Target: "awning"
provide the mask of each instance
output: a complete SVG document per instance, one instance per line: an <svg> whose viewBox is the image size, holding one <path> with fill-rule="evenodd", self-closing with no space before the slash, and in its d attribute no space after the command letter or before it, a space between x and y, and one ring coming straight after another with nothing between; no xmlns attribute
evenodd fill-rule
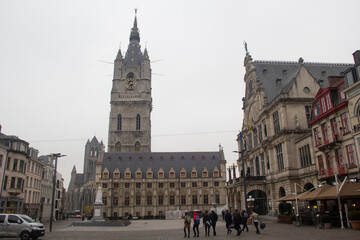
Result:
<svg viewBox="0 0 360 240"><path fill-rule="evenodd" d="M276 200L274 201L295 201L297 197L298 201L299 199L302 195L306 194L306 192L304 193L299 194L297 195L293 194L287 195Z"/></svg>
<svg viewBox="0 0 360 240"><path fill-rule="evenodd" d="M301 196L298 199L298 200L303 201L307 201L316 200L320 194L332 188L333 186L327 184L323 186L318 188L311 192L310 191L305 193Z"/></svg>
<svg viewBox="0 0 360 240"><path fill-rule="evenodd" d="M340 191L340 197L343 198L360 198L360 183L355 183L350 181L346 181ZM336 199L337 197L337 195L336 186L332 186L332 188L328 190L323 192L319 195L317 199L321 200L328 199Z"/></svg>

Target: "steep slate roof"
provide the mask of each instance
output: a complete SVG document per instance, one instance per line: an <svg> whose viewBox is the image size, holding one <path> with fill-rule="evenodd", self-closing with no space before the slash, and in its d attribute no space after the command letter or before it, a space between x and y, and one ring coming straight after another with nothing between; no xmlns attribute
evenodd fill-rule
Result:
<svg viewBox="0 0 360 240"><path fill-rule="evenodd" d="M304 63L294 62L264 61L254 61L253 64L255 67L257 76L264 88L264 91L269 103L277 97L280 93L284 93L288 92L291 86L292 81L296 76L302 66L304 66L307 70L314 78L318 82L323 79L323 83L322 87L328 87L328 82L327 80L329 76L341 76L342 73L352 65L350 64L317 63L303 62ZM277 84L276 81L277 79L281 79L281 84Z"/></svg>
<svg viewBox="0 0 360 240"><path fill-rule="evenodd" d="M90 143L93 144L98 144L99 143L96 137L97 136L94 136Z"/></svg>
<svg viewBox="0 0 360 240"><path fill-rule="evenodd" d="M142 57L141 47L139 43L140 41L139 29L137 27L137 19L135 15L135 18L134 23L130 36L130 42L128 46L127 52L126 52L124 60L124 64L128 66L133 65L137 66L140 62Z"/></svg>
<svg viewBox="0 0 360 240"><path fill-rule="evenodd" d="M191 170L195 167L199 178L204 167L208 170L208 176L212 178L214 168L217 167L220 175L221 173L220 163L222 154L219 152L160 152L156 153L152 152L153 153L105 153L103 159L102 171L106 167L109 171L110 178L112 177L113 171L118 168L123 178L124 172L128 167L131 172L132 178L134 178L136 170L140 168L144 177L146 177L146 172L150 167L154 174L153 178L157 178L157 172L161 167L164 171L164 178L168 178L170 169L174 169L177 177L183 167L186 171L187 177L191 178ZM130 156L132 160L129 160ZM160 160L162 156L163 160Z"/></svg>
<svg viewBox="0 0 360 240"><path fill-rule="evenodd" d="M82 173L78 173L80 174L76 174L75 183L75 185L83 185L84 183L84 174Z"/></svg>

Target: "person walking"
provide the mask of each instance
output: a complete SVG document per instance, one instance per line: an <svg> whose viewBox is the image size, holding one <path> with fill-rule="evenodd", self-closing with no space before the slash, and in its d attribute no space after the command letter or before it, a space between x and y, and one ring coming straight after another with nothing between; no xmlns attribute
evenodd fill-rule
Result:
<svg viewBox="0 0 360 240"><path fill-rule="evenodd" d="M259 234L260 234L260 232L258 226L259 222L261 222L261 221L258 214L255 212L254 211L251 215L252 220L256 229L256 233Z"/></svg>
<svg viewBox="0 0 360 240"><path fill-rule="evenodd" d="M213 230L213 235L216 236L216 224L218 219L218 215L215 213L216 212L212 210L210 215L211 223Z"/></svg>
<svg viewBox="0 0 360 240"><path fill-rule="evenodd" d="M245 227L247 232L249 231L247 224L248 216L249 218L248 214L244 208L241 213L242 221L243 226L242 231L245 231Z"/></svg>
<svg viewBox="0 0 360 240"><path fill-rule="evenodd" d="M199 231L200 219L198 215L197 216L197 212L194 212L194 217L193 219L194 223L193 228L194 236L192 237L199 237Z"/></svg>
<svg viewBox="0 0 360 240"><path fill-rule="evenodd" d="M226 210L224 218L226 223L227 233L227 234L231 234L232 230L231 231L230 226L232 222L232 216L230 212L228 211L230 210Z"/></svg>
<svg viewBox="0 0 360 240"><path fill-rule="evenodd" d="M241 224L241 216L238 210L236 208L235 211L233 215L234 228L237 230L237 235L238 237L241 233L240 222Z"/></svg>
<svg viewBox="0 0 360 240"><path fill-rule="evenodd" d="M190 230L191 218L187 212L185 212L184 221L184 238L188 237L189 239L190 237ZM187 230L188 233L186 233L186 228Z"/></svg>
<svg viewBox="0 0 360 240"><path fill-rule="evenodd" d="M205 227L205 236L210 236L210 231L211 221L209 213L208 215L208 210L205 210L205 214L203 216L203 223Z"/></svg>

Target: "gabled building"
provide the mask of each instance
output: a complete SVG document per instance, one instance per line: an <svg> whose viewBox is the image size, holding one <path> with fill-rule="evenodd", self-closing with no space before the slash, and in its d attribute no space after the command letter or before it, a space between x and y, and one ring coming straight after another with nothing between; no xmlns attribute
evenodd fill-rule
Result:
<svg viewBox="0 0 360 240"><path fill-rule="evenodd" d="M308 123L311 117L312 103L320 87L327 87L327 76L338 76L351 65L345 64L309 63L300 58L298 62L268 61L254 61L247 51L244 63L246 71L244 79L246 90L243 100L244 117L242 131L237 138L239 150L238 168L241 176L246 173L246 196L254 198L254 210L261 214L271 213L276 215L277 207L276 199L289 194L310 189L317 185L317 170L314 152L314 145L311 135L311 128ZM228 182L229 209L241 209L245 207L243 177L233 179ZM245 163L245 169L241 169L243 159Z"/></svg>
<svg viewBox="0 0 360 240"><path fill-rule="evenodd" d="M357 154L359 145L358 141L359 135L359 131L357 127L359 123L358 117L359 115L359 96L356 91L359 87L358 80L357 68L351 65L340 77L328 77L328 87L320 89L317 94L313 103L312 112L312 118L309 123L312 127L313 135L315 146L315 155L319 171L318 178L332 183L335 179L335 175L342 180L345 176L358 179L360 177L359 170L359 155ZM356 54L360 54L358 51L353 54L356 61Z"/></svg>
<svg viewBox="0 0 360 240"><path fill-rule="evenodd" d="M15 136L9 136L4 134L0 132L0 140L1 144L7 148L7 155L4 165L3 179L1 188L0 207L0 212L7 213L23 213L24 206L26 175L26 170L28 165L29 153L29 143Z"/></svg>

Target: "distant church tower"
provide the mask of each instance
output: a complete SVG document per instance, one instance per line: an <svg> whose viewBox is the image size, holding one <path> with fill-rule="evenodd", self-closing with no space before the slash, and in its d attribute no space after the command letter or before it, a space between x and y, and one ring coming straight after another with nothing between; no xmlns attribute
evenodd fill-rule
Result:
<svg viewBox="0 0 360 240"><path fill-rule="evenodd" d="M136 11L133 27L131 30L130 41L125 57L123 57L120 48L114 63L114 69L113 84L111 92L111 108L109 120L108 148L108 152L151 152L151 114L152 108L151 85L151 72L150 61L147 50L141 51L139 30L137 27Z"/></svg>
<svg viewBox="0 0 360 240"><path fill-rule="evenodd" d="M90 141L88 140L85 146L84 163L83 169L84 177L84 183L85 183L90 180L95 180L96 164L96 162L98 158L98 156L102 156L105 147L102 141L100 143L95 136L94 136L92 140Z"/></svg>

